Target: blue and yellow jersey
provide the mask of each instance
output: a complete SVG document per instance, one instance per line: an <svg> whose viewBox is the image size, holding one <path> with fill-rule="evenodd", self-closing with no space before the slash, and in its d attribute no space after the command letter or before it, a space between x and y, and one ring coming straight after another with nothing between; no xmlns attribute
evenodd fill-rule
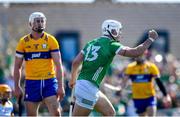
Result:
<svg viewBox="0 0 180 117"><path fill-rule="evenodd" d="M150 62L145 62L144 64L140 65L139 65L135 62L131 62L133 63L130 63L127 67L125 71L125 74L131 79L132 83L132 91L133 99L143 99L153 96L155 96L155 91L154 82L153 82L155 77L156 78L159 77L160 73L158 67L154 64Z"/></svg>
<svg viewBox="0 0 180 117"><path fill-rule="evenodd" d="M44 33L38 40L33 39L31 34L25 35L24 37L20 38L20 40L16 48L16 56L19 57L23 57L25 60L25 69L26 79L32 80L36 80L47 79L55 77L55 70L53 61L51 56L51 52L58 52L59 50L59 46L57 40L51 35L45 32Z"/></svg>

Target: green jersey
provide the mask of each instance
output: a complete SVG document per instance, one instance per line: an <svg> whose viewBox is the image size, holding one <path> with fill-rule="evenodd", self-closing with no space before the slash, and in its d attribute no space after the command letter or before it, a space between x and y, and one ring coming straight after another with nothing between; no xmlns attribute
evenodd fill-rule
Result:
<svg viewBox="0 0 180 117"><path fill-rule="evenodd" d="M119 50L120 49L123 47L121 44L113 40L103 36L103 37L98 38L91 41L87 43L82 51L82 52L84 56L83 62L82 64L82 68L78 77L78 80L82 79L87 80L93 83L98 87L102 81L106 73L106 72L110 65L114 57Z"/></svg>

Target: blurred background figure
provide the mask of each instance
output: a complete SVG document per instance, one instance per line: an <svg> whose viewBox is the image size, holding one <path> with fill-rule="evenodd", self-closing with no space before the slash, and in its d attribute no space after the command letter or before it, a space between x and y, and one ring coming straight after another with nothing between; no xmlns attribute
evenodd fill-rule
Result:
<svg viewBox="0 0 180 117"><path fill-rule="evenodd" d="M10 100L10 99L12 95L12 91L10 87L8 85L4 84L0 84L0 116L14 116L13 109L13 104Z"/></svg>
<svg viewBox="0 0 180 117"><path fill-rule="evenodd" d="M147 51L143 55L133 59L135 60L135 61L127 65L126 69L125 67L125 72L124 81L122 84L123 87L126 87L127 84L129 79L131 80L132 86L132 96L135 108L136 108L136 112L140 115L138 116L156 116L157 106L156 92L156 88L154 85L154 81L156 81L156 83L164 96L163 101L166 105L170 107L171 105L171 99L164 86L161 80L160 79L160 72L157 66L153 63L147 60L146 55L148 54Z"/></svg>

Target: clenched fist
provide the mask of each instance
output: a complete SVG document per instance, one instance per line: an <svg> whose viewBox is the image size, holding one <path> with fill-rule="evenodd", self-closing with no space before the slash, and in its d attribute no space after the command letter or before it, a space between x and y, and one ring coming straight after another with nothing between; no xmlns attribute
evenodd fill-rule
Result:
<svg viewBox="0 0 180 117"><path fill-rule="evenodd" d="M148 37L154 39L155 41L158 37L158 34L155 30L151 29L153 30L149 30L148 35Z"/></svg>

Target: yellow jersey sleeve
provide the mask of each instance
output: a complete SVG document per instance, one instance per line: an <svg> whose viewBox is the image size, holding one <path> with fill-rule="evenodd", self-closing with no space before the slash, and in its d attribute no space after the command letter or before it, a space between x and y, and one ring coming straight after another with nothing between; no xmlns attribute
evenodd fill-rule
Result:
<svg viewBox="0 0 180 117"><path fill-rule="evenodd" d="M54 36L50 35L48 36L50 36L50 40L49 43L50 47L49 48L51 52L59 51L59 46L58 42Z"/></svg>
<svg viewBox="0 0 180 117"><path fill-rule="evenodd" d="M126 67L125 70L125 75L126 75L130 74L130 70L129 67Z"/></svg>
<svg viewBox="0 0 180 117"><path fill-rule="evenodd" d="M129 63L127 67L125 69L125 75L131 75L133 71L133 67L137 64L134 62L130 63Z"/></svg>
<svg viewBox="0 0 180 117"><path fill-rule="evenodd" d="M160 72L158 67L153 63L151 63L151 73L153 76L154 77L160 77Z"/></svg>
<svg viewBox="0 0 180 117"><path fill-rule="evenodd" d="M16 47L16 57L18 57L23 58L24 54L24 50L25 52L24 47L25 43L24 45L24 38L26 37L22 37L22 39L21 37Z"/></svg>

